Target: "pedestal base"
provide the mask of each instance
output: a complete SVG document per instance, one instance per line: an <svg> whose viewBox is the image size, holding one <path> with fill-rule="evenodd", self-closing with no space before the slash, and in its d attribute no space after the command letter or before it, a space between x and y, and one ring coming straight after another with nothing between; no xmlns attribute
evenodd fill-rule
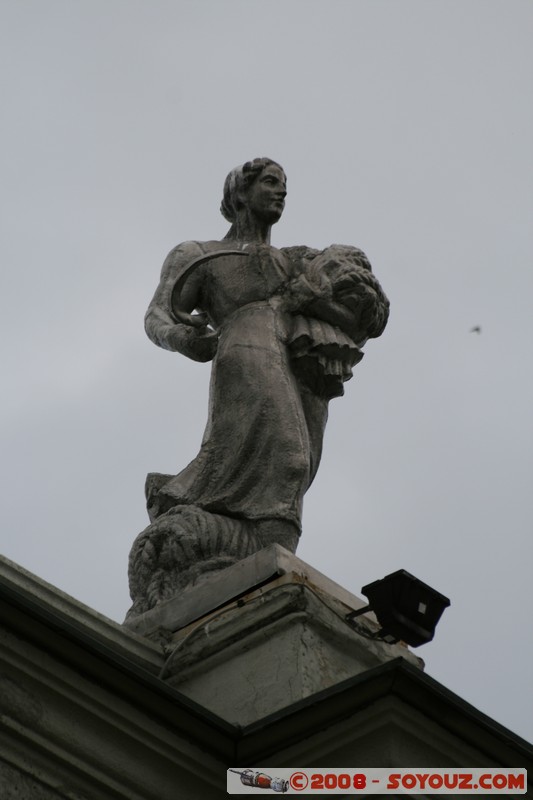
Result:
<svg viewBox="0 0 533 800"><path fill-rule="evenodd" d="M231 723L246 725L399 656L419 667L424 663L401 644L391 645L369 638L379 627L371 615L360 617L361 633L356 632L345 620L349 613L366 604L278 545L274 545L205 580L175 601L169 601L127 624L134 630L154 638L167 637L167 660L161 676L181 692Z"/></svg>

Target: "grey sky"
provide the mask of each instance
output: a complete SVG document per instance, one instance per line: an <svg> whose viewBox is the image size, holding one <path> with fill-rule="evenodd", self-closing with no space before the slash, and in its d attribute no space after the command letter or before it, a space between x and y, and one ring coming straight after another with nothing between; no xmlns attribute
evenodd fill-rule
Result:
<svg viewBox="0 0 533 800"><path fill-rule="evenodd" d="M267 155L282 163L288 176L287 208L273 235L274 245L347 243L364 248L392 303L391 319L383 338L370 342L343 399L332 401L321 470L307 497L299 556L357 594L364 584L402 566L452 598L432 644L420 650L430 675L518 734L533 740L532 502L533 182L533 4L527 0L326 0L168 0L3 0L0 11L2 105L1 258L3 520L0 549L5 555L113 619L122 620L128 605L126 561L133 538L147 525L142 485L147 471L176 472L196 455L205 423L209 368L155 348L144 335L142 320L166 253L181 240L221 238L228 226L218 212L225 173L251 157Z"/></svg>

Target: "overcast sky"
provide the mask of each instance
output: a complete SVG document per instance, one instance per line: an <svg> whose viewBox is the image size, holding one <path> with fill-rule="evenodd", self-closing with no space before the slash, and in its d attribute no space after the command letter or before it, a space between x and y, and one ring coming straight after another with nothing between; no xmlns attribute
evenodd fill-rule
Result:
<svg viewBox="0 0 533 800"><path fill-rule="evenodd" d="M525 0L2 0L0 7L0 80L2 84L1 277L2 419L2 554L118 622L128 609L127 556L134 538L147 524L143 488L147 471L178 472L197 454L206 418L209 367L157 348L144 336L143 315L157 285L163 257L180 240L222 238L228 226L219 213L223 181L230 168L258 155L279 160L289 176L286 212L273 232L273 245L350 243L364 249L391 302L391 318L383 337L370 342L344 397L331 402L322 467L306 499L299 557L352 591L403 567L451 598L433 643L417 651L426 661L428 674L517 734L533 740L533 544L533 317L531 310L533 291L533 3Z"/></svg>

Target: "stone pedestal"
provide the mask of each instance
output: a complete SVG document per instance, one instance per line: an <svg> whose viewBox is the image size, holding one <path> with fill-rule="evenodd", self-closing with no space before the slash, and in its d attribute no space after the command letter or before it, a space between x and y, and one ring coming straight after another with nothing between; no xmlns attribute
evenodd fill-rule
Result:
<svg viewBox="0 0 533 800"><path fill-rule="evenodd" d="M360 618L361 633L357 632L345 621L349 613L366 605L359 599L278 545L272 546L200 583L176 600L168 601L128 624L132 630L157 639L166 639L166 662L161 676L182 693L232 724L246 725L400 656L416 667L424 664L402 644L392 645L370 638L379 626L371 616Z"/></svg>

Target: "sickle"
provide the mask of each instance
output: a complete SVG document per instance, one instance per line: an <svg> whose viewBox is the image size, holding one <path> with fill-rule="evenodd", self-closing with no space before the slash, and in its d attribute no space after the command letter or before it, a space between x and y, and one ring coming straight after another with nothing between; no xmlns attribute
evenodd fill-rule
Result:
<svg viewBox="0 0 533 800"><path fill-rule="evenodd" d="M184 269L176 281L172 289L170 300L170 304L172 311L177 317L179 316L174 309L174 306L178 304L180 292L186 280L193 270L197 268L201 264L207 261L220 257L230 255L249 256L249 253L242 250L221 250L216 252L200 256L189 263Z"/></svg>

